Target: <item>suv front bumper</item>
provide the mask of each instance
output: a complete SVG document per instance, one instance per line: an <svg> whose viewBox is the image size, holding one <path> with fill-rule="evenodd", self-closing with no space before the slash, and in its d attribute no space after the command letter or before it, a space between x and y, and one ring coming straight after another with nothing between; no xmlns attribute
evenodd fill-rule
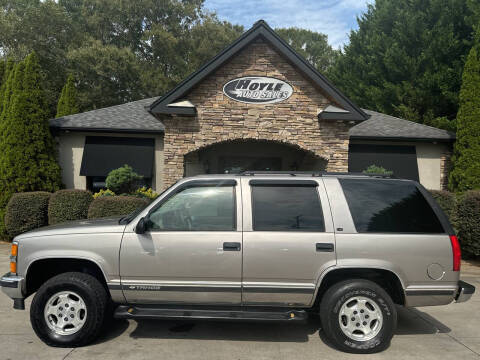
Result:
<svg viewBox="0 0 480 360"><path fill-rule="evenodd" d="M24 283L24 278L20 276L14 275L7 273L0 278L0 285L4 293L12 299L14 300L14 308L24 310L24 298L22 290Z"/></svg>
<svg viewBox="0 0 480 360"><path fill-rule="evenodd" d="M455 299L456 302L463 302L467 301L471 298L475 291L475 287L474 286L470 284L460 280L458 283L458 290Z"/></svg>

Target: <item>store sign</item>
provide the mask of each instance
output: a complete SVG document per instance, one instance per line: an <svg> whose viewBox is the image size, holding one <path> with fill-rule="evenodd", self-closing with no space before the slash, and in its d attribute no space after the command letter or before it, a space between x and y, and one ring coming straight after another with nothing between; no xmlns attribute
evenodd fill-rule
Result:
<svg viewBox="0 0 480 360"><path fill-rule="evenodd" d="M258 104L268 104L281 102L289 98L293 92L292 86L286 82L275 78L267 77L244 77L240 78L234 79L224 85L223 90L224 94L233 100L245 103Z"/></svg>

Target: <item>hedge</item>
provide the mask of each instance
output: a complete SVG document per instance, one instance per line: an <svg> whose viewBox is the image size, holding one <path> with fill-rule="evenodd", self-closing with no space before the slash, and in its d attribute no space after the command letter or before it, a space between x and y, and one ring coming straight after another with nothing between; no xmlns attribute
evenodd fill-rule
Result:
<svg viewBox="0 0 480 360"><path fill-rule="evenodd" d="M462 249L463 254L469 256L480 256L480 191L470 191L463 194L458 201L457 212L457 230Z"/></svg>
<svg viewBox="0 0 480 360"><path fill-rule="evenodd" d="M430 190L431 194L448 217L451 223L455 228L456 224L456 214L457 200L455 194L447 191L441 190L442 191L436 190Z"/></svg>
<svg viewBox="0 0 480 360"><path fill-rule="evenodd" d="M75 220L86 219L88 214L88 210L93 198L92 193L84 190L69 189L67 190L59 190L52 195L49 202L48 211L48 220L49 224L55 224Z"/></svg>
<svg viewBox="0 0 480 360"><path fill-rule="evenodd" d="M48 205L51 193L39 191L35 192L17 193L11 196L6 208L5 222L7 231L10 236L14 237L24 232L43 226L47 225L48 221L47 213Z"/></svg>
<svg viewBox="0 0 480 360"><path fill-rule="evenodd" d="M130 213L134 211L140 207L143 207L150 203L150 201L146 199L133 196L103 196L95 199L91 204L88 211L88 219L105 217L125 215Z"/></svg>

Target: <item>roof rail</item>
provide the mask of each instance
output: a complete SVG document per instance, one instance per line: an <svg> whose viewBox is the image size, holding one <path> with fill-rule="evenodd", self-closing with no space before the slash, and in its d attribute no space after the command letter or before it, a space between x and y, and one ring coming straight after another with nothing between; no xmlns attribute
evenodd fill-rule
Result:
<svg viewBox="0 0 480 360"><path fill-rule="evenodd" d="M331 176L348 176L363 177L386 178L397 178L393 175L381 174L374 174L358 172L336 172L314 171L265 171L263 170L259 171L253 170L255 171L243 171L237 175L244 176L267 175L278 175L301 176L310 176L314 177Z"/></svg>

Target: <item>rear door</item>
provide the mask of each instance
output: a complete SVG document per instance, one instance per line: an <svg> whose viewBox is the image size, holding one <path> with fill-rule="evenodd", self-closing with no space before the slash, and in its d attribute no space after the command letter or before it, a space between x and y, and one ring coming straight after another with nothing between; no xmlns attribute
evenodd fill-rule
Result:
<svg viewBox="0 0 480 360"><path fill-rule="evenodd" d="M328 201L322 179L310 180L297 180L261 179L257 178L241 178L244 209L243 214L244 233L243 238L243 257L242 302L246 305L289 306L307 306L312 303L318 277L323 270L336 264L334 231Z"/></svg>

